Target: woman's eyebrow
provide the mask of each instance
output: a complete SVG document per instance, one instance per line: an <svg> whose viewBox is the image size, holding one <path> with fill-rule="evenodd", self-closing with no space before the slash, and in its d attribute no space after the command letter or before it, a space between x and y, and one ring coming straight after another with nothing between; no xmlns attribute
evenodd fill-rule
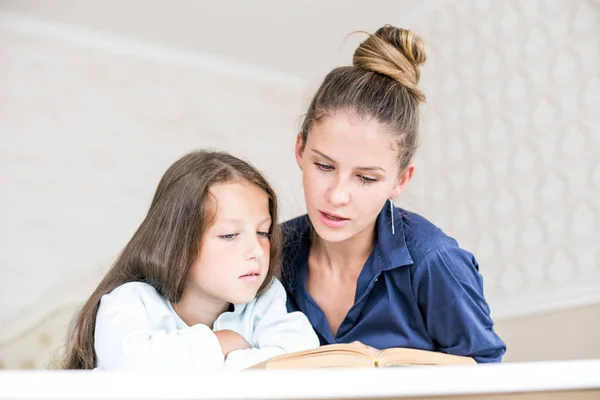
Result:
<svg viewBox="0 0 600 400"><path fill-rule="evenodd" d="M385 173L386 171L385 169L379 166L366 166L362 167L356 167L356 169L364 170L369 171L379 170ZM337 163L335 160L320 151L315 149L311 149L311 151L319 155L324 158L333 163Z"/></svg>

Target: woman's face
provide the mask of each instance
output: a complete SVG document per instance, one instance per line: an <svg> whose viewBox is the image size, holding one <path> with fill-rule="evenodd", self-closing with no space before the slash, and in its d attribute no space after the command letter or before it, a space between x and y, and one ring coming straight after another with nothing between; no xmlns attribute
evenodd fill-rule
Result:
<svg viewBox="0 0 600 400"><path fill-rule="evenodd" d="M398 151L392 136L378 124L346 113L338 113L322 119L314 125L302 151L303 143L299 133L296 145L296 157L303 174L303 182L307 212L316 231L320 238L329 242L342 242L362 234L369 234L373 228L378 215L387 200L396 197L412 177L414 166L409 166L403 173L399 175Z"/></svg>

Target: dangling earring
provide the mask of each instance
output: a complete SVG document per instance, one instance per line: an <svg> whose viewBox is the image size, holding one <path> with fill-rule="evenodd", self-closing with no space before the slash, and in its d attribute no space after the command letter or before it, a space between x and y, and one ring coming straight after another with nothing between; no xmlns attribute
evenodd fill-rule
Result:
<svg viewBox="0 0 600 400"><path fill-rule="evenodd" d="M392 229L392 233L394 236L395 232L394 217L393 203L391 199L389 199L390 207L391 221Z"/></svg>

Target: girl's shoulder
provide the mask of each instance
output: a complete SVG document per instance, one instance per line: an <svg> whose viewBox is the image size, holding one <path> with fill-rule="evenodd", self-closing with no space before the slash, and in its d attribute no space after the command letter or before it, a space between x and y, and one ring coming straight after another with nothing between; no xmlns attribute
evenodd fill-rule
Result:
<svg viewBox="0 0 600 400"><path fill-rule="evenodd" d="M276 278L273 278L272 282L266 287L264 291L255 297L250 303L246 305L246 310L248 311L252 310L253 313L260 313L274 306L278 307L283 305L285 307L287 296L285 289L280 280Z"/></svg>
<svg viewBox="0 0 600 400"><path fill-rule="evenodd" d="M121 304L141 302L146 305L153 305L164 306L165 300L153 286L143 282L127 282L117 287L102 297L101 303L113 302Z"/></svg>
<svg viewBox="0 0 600 400"><path fill-rule="evenodd" d="M120 285L107 294L116 296L123 295L149 295L158 294L157 290L152 286L144 282L136 281L132 281Z"/></svg>
<svg viewBox="0 0 600 400"><path fill-rule="evenodd" d="M255 302L269 302L275 299L282 298L283 296L284 300L286 296L286 292L284 287L279 279L274 277L271 282L262 293L255 298Z"/></svg>

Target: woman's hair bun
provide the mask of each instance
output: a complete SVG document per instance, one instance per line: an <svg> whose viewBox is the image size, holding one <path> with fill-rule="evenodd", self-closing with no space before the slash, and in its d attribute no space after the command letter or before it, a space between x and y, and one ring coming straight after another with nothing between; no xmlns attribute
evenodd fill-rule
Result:
<svg viewBox="0 0 600 400"><path fill-rule="evenodd" d="M425 101L425 94L417 87L420 77L420 66L426 62L426 55L422 39L411 31L407 29L398 28L390 25L386 25L377 30L361 43L354 53L353 65L357 67L387 76L402 85L420 102Z"/></svg>

